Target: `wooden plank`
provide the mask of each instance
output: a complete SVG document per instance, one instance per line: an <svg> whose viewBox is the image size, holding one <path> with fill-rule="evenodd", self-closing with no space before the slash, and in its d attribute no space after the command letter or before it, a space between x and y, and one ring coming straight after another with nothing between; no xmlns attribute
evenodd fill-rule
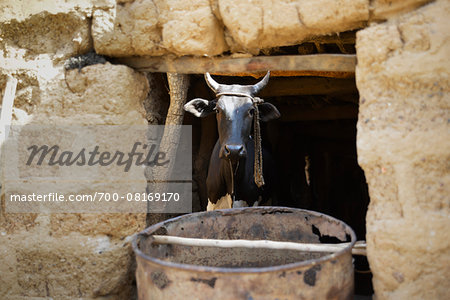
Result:
<svg viewBox="0 0 450 300"><path fill-rule="evenodd" d="M244 76L249 75L258 77L264 74L267 70L271 71L273 76L300 76L297 74L307 74L310 76L327 76L320 74L327 73L342 73L344 77L354 73L356 64L356 56L352 54L351 55L337 54L318 54L314 55L296 55L242 57L238 58L230 57L185 57L175 58L166 56L162 57L130 57L118 58L117 62L127 65L140 71L151 72L170 72L184 74L202 74L208 72L213 74L224 75Z"/></svg>

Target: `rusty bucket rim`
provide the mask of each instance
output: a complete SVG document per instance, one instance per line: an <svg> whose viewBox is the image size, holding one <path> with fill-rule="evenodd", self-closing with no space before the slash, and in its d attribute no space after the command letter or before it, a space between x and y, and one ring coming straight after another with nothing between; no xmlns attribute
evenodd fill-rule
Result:
<svg viewBox="0 0 450 300"><path fill-rule="evenodd" d="M134 235L132 241L132 248L137 258L143 259L144 262L184 271L191 271L209 273L243 274L287 271L307 266L313 266L317 264L332 260L349 253L351 254L351 250L356 242L356 235L354 231L349 225L342 221L331 216L318 212L304 209L276 206L266 206L262 207L252 207L236 208L197 212L183 215L160 222L153 225ZM208 214L212 214L233 215L248 211L254 211L285 212L290 211L305 212L319 217L323 216L339 223L343 224L345 228L349 230L351 240L348 246L337 252L325 255L317 259L313 259L290 263L281 265L265 267L237 268L227 267L213 267L164 261L147 255L140 250L138 246L138 239L143 236L151 236L150 232L154 232L167 222L174 222L183 218Z"/></svg>

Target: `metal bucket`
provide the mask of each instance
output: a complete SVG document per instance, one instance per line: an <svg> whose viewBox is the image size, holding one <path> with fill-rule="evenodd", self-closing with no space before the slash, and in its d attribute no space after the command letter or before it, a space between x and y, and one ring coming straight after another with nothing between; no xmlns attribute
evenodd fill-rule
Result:
<svg viewBox="0 0 450 300"><path fill-rule="evenodd" d="M133 241L133 248L136 254L137 264L136 275L139 299L323 299L352 299L354 286L353 269L351 249L356 240L353 230L343 222L323 214L306 210L277 207L254 207L248 208L221 210L188 214L153 225L137 235ZM350 242L350 245L340 252L332 253L310 253L288 250L200 247L158 244L152 244L152 234L198 238L221 239L237 239L286 241L310 243L329 243Z"/></svg>

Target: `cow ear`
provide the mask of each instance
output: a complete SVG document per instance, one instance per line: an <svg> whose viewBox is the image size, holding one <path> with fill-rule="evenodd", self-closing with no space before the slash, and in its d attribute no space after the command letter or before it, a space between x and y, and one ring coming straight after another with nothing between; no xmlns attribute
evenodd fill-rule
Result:
<svg viewBox="0 0 450 300"><path fill-rule="evenodd" d="M269 103L261 103L263 104L259 104L258 107L260 115L260 120L264 122L265 122L279 118L281 116L280 113L277 108L273 105Z"/></svg>
<svg viewBox="0 0 450 300"><path fill-rule="evenodd" d="M214 112L216 104L215 101L209 101L199 98L197 98L190 101L184 105L184 110L191 113L197 117L204 117Z"/></svg>

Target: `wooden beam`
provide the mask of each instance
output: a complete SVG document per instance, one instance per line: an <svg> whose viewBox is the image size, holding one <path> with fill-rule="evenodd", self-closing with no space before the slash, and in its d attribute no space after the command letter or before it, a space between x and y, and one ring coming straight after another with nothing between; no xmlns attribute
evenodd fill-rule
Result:
<svg viewBox="0 0 450 300"><path fill-rule="evenodd" d="M263 89L259 95L262 97L288 96L307 95L326 95L331 94L335 95L348 94L354 94L358 92L354 78L342 79L344 78L328 78L306 77L296 77L294 78L272 78L269 82L267 86Z"/></svg>
<svg viewBox="0 0 450 300"><path fill-rule="evenodd" d="M260 56L239 58L227 57L185 57L175 58L166 56L160 57L127 57L115 59L118 62L127 65L140 71L153 72L170 72L184 74L202 74L208 72L219 75L248 76L260 77L265 74L267 70L271 71L273 76L326 76L338 74L330 77L345 77L354 76L356 61L356 55L330 54L317 54L315 55L296 55L274 56Z"/></svg>

